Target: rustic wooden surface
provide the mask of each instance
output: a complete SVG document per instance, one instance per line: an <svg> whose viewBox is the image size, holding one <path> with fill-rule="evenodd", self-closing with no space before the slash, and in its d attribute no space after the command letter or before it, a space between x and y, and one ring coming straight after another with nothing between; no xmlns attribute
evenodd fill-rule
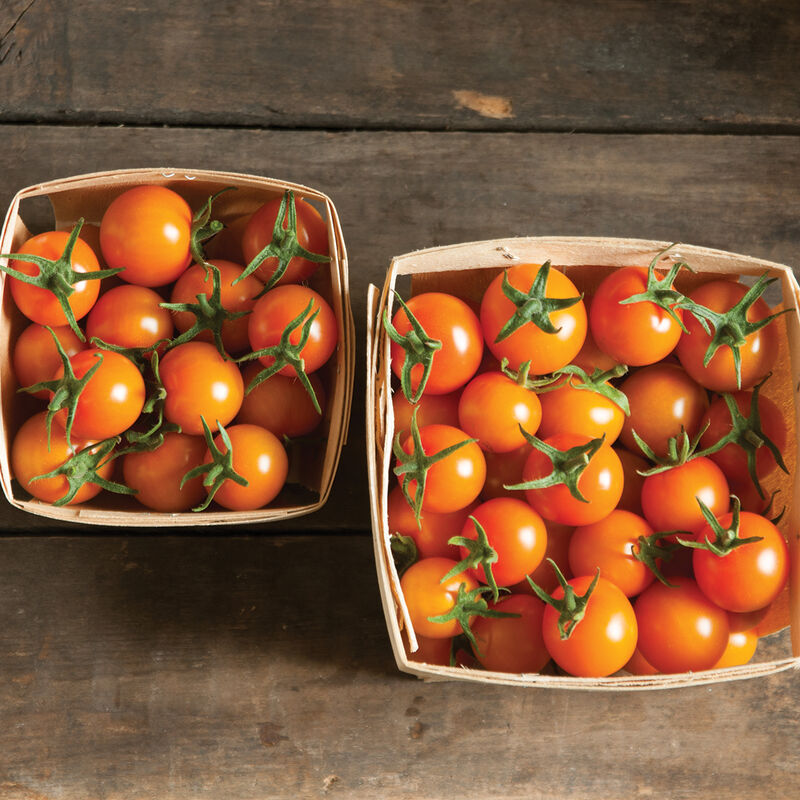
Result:
<svg viewBox="0 0 800 800"><path fill-rule="evenodd" d="M252 2L0 0L0 210L23 185L89 171L141 166L230 169L299 181L329 193L340 212L349 253L358 353L351 434L330 502L320 514L273 529L196 530L172 536L54 526L0 502L0 787L1 800L357 797L435 798L456 796L539 797L789 797L800 774L796 673L705 688L641 694L528 691L466 684L424 684L396 672L379 604L369 537L363 422L365 286L381 280L391 256L425 246L510 235L557 234L626 236L687 241L800 265L800 96L800 6L791 0L765 4L733 0L650 2L354 2ZM767 644L776 655L787 654L786 632ZM30 210L45 225L46 206Z"/></svg>

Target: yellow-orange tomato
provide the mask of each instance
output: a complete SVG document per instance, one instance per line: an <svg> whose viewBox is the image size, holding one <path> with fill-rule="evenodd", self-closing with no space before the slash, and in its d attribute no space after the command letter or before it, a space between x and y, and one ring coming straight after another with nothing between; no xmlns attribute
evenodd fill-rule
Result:
<svg viewBox="0 0 800 800"><path fill-rule="evenodd" d="M730 631L728 642L724 652L713 668L717 669L743 665L749 662L753 657L757 648L758 642L758 636L753 629L744 631Z"/></svg>
<svg viewBox="0 0 800 800"><path fill-rule="evenodd" d="M32 322L17 338L14 345L13 358L14 372L20 387L26 387L44 381L50 380L62 363L52 335L46 327ZM86 345L79 339L69 326L51 328L68 357L70 357L85 349ZM41 399L48 399L48 391L41 390L31 395Z"/></svg>

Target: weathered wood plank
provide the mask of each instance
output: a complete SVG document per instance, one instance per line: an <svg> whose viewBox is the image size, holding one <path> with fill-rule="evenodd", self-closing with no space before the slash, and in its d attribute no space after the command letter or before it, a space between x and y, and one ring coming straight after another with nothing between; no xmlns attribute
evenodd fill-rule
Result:
<svg viewBox="0 0 800 800"><path fill-rule="evenodd" d="M204 167L254 173L298 181L329 193L340 212L350 260L351 295L357 323L356 392L349 440L331 500L320 514L285 524L288 530L367 529L369 525L365 470L363 364L366 288L369 282L380 283L393 255L433 245L517 235L608 235L683 241L735 251L799 266L800 238L800 161L797 157L797 139L790 137L678 136L436 133L338 133L231 130L32 126L9 126L5 130L0 208L5 209L15 191L37 182L91 171L138 166ZM13 509L3 499L0 503L0 527L8 531L47 530L52 524ZM38 206L33 215L46 225L44 209Z"/></svg>
<svg viewBox="0 0 800 800"><path fill-rule="evenodd" d="M4 719L0 731L0 795L6 800L91 797L96 800L228 798L429 798L491 795L505 798L588 797L757 798L794 796L798 771L796 748L800 727L796 709L797 673L701 688L641 694L519 690L458 683L425 684L396 672L386 637L368 537L162 537L0 538L0 703ZM721 746L729 758L711 757Z"/></svg>
<svg viewBox="0 0 800 800"><path fill-rule="evenodd" d="M690 0L617 0L613 2L534 0L439 2L271 0L243 3L215 0L157 0L153 2L6 0L0 7L0 118L9 121L90 122L273 127L591 131L790 132L800 127L797 79L800 69L800 6L792 0L764 3L730 0L697 3Z"/></svg>

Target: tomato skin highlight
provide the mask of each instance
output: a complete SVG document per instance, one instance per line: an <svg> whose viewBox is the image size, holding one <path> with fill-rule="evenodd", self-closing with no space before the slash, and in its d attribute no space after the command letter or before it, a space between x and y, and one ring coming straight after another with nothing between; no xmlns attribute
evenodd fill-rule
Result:
<svg viewBox="0 0 800 800"><path fill-rule="evenodd" d="M586 525L604 518L615 508L622 494L623 484L623 470L618 456L610 446L603 443L591 459L578 480L577 487L588 502L582 501L572 495L568 487L564 484L526 490L525 495L528 502L544 519L566 525ZM546 477L552 473L552 465L548 456L533 448L523 469L523 482ZM590 442L589 437L570 434L559 434L543 441L561 451Z"/></svg>
<svg viewBox="0 0 800 800"><path fill-rule="evenodd" d="M226 425L236 416L242 404L244 389L242 376L235 364L224 359L212 344L192 341L170 349L160 361L160 376L167 393L164 411L167 420L180 426L184 433L198 435L203 434L202 415L212 432L216 431L219 424Z"/></svg>
<svg viewBox="0 0 800 800"><path fill-rule="evenodd" d="M667 586L655 581L633 602L639 626L639 649L643 657L657 670L664 673L676 673L711 669L723 655L729 639L729 622L726 612L706 597L693 579L681 576L674 576L669 579L673 586Z"/></svg>
<svg viewBox="0 0 800 800"><path fill-rule="evenodd" d="M731 631L729 635L729 639L725 650L719 660L714 664L713 669L719 669L743 665L752 660L758 645L758 636L754 630L748 630L744 631Z"/></svg>
<svg viewBox="0 0 800 800"><path fill-rule="evenodd" d="M473 591L479 585L468 573L460 573L442 583L441 579L458 563L452 559L434 557L421 559L409 567L401 578L401 588L415 633L430 638L450 638L461 633L461 625L455 620L444 622L432 622L429 618L445 614L452 610L455 604L459 586L463 584L467 592Z"/></svg>
<svg viewBox="0 0 800 800"><path fill-rule="evenodd" d="M192 469L202 464L207 448L203 438L170 431L165 433L163 444L154 450L127 453L122 460L124 483L138 492L134 496L143 506L156 511L173 513L186 511L200 504L207 495L200 476L181 485L183 476Z"/></svg>
<svg viewBox="0 0 800 800"><path fill-rule="evenodd" d="M53 327L66 326L69 322L56 297L51 291L25 283L9 275L9 287L16 306L25 317L38 324ZM37 255L50 260L59 260L71 234L61 231L49 231L28 239L17 252L21 254ZM90 310L98 298L101 280L94 279L73 283L73 291L67 299L76 321L82 319ZM82 239L77 238L70 260L73 271L84 273L97 272L100 268L96 254ZM34 276L39 275L39 267L31 262L9 259L9 266L27 275Z"/></svg>
<svg viewBox="0 0 800 800"><path fill-rule="evenodd" d="M499 361L506 357L512 369L517 370L524 362L531 360L531 374L546 374L567 365L580 351L585 341L587 330L587 317L583 299L569 308L553 312L549 315L551 323L559 332L552 334L546 333L531 323L527 323L500 342L495 341L503 327L516 311L516 306L502 292L503 275L498 275L489 286L483 296L480 309L480 319L487 347ZM550 269L545 291L547 298L563 298L578 297L580 293L570 279L556 269ZM511 267L506 271L510 284L519 291L528 292L542 265L536 264L519 264Z"/></svg>
<svg viewBox="0 0 800 800"><path fill-rule="evenodd" d="M740 346L741 368L741 385L738 385L733 355L730 347L722 346L714 353L707 366L703 365L704 356L710 343L710 337L692 314L685 314L687 332L682 335L676 349L677 356L687 373L700 384L711 390L719 392L731 392L752 387L769 373L774 364L778 348L778 328L771 323L748 336L744 345ZM749 289L745 284L728 280L716 280L701 285L688 295L691 300L714 311L725 312L741 300ZM768 304L760 297L747 311L747 320L753 322L763 319L771 313Z"/></svg>
<svg viewBox="0 0 800 800"><path fill-rule="evenodd" d="M100 227L100 241L103 255L110 268L124 268L119 277L128 283L151 287L163 286L174 281L191 264L190 243L192 212L186 201L175 192L165 187L153 185L144 185L127 190L113 200L104 213Z"/></svg>
<svg viewBox="0 0 800 800"><path fill-rule="evenodd" d="M639 267L628 267L616 270L604 279L593 296L589 311L589 325L597 346L615 360L630 366L641 366L654 363L669 355L675 348L681 336L681 328L668 312L650 301L624 303L620 302L645 291L647 287L648 269ZM682 310L676 310L677 317L682 318Z"/></svg>
<svg viewBox="0 0 800 800"><path fill-rule="evenodd" d="M492 574L498 586L507 587L522 580L536 569L543 559L547 543L547 531L542 517L521 499L498 498L483 503L476 507L471 514L483 528L491 547L496 551L498 558L491 566ZM460 534L464 538L477 540L477 531L472 519L466 519ZM488 583L482 566L469 569L470 574L480 583ZM465 558L469 550L461 545L459 558Z"/></svg>
<svg viewBox="0 0 800 800"><path fill-rule="evenodd" d="M551 660L542 635L542 626L545 604L537 598L524 594L512 594L502 597L490 607L494 610L520 616L499 618L478 617L471 626L477 642L476 658L485 670L510 673L538 673Z"/></svg>
<svg viewBox="0 0 800 800"><path fill-rule="evenodd" d="M152 348L158 343L172 336L174 328L170 313L159 305L164 299L150 288L129 284L125 284L113 288L101 295L91 310L86 321L86 334L88 339L97 337L106 343L128 348Z"/></svg>
<svg viewBox="0 0 800 800"><path fill-rule="evenodd" d="M580 677L605 677L623 668L634 653L637 640L637 620L630 602L616 585L600 577L588 601L583 619L575 626L569 638L561 639L557 624L559 612L549 605L545 609L543 620L543 636L545 644L554 661L563 669L572 675ZM595 576L578 576L568 582L577 595L584 595ZM564 598L564 589L559 586L552 595L556 600Z"/></svg>
<svg viewBox="0 0 800 800"><path fill-rule="evenodd" d="M761 537L758 541L736 547L722 557L706 550L693 549L693 568L697 583L706 596L719 606L733 612L754 612L767 606L775 600L787 583L789 571L788 545L775 525L765 518L743 510L740 516L740 527L739 534L740 538ZM696 542L715 541L715 536L710 526L706 525L696 536ZM720 517L719 522L726 530L731 524L733 515L729 513Z"/></svg>
<svg viewBox="0 0 800 800"><path fill-rule="evenodd" d="M10 456L12 473L23 488L36 498L48 503L53 503L66 495L69 487L67 479L62 475L33 481L34 477L50 472L63 464L78 452L93 446L93 442L72 438L71 445L67 443L65 431L57 425L51 425L49 445L46 418L46 412L42 411L27 419L13 439ZM78 491L74 498L66 504L73 505L88 501L100 493L101 487L88 481ZM107 460L97 471L101 478L110 479L113 469L113 462Z"/></svg>
<svg viewBox="0 0 800 800"><path fill-rule="evenodd" d="M413 296L405 304L429 337L441 342L441 348L434 353L432 365L423 394L448 394L462 387L474 376L480 365L483 354L483 340L480 323L476 315L465 302L450 294L431 292ZM401 345L391 341L391 367L397 378L401 376L406 355ZM408 334L412 327L405 310L401 308L393 315L392 324L401 336ZM416 394L424 369L422 364L417 364L411 370L411 390Z"/></svg>
<svg viewBox="0 0 800 800"><path fill-rule="evenodd" d="M458 409L459 427L471 437L476 438L481 449L501 453L507 453L526 444L526 440L520 429L520 425L530 434L536 433L542 418L542 405L538 396L533 392L519 385L500 372L484 372L475 377L462 389Z"/></svg>
<svg viewBox="0 0 800 800"><path fill-rule="evenodd" d="M485 481L486 463L482 451L475 442L470 442L431 466L427 474L422 510L440 513L454 512L472 503L479 495ZM468 436L461 430L450 426L433 424L423 427L419 431L424 452L429 456L458 443L469 440ZM410 454L414 452L414 440L410 435L402 445L404 451ZM413 480L409 483L408 490L412 498L416 496L417 482Z"/></svg>

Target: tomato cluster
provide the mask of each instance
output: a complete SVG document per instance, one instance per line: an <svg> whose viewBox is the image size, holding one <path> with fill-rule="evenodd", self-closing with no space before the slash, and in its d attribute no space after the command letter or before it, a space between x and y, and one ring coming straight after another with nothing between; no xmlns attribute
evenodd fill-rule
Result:
<svg viewBox="0 0 800 800"><path fill-rule="evenodd" d="M495 277L476 302L453 293L429 292L398 300L399 309L383 322L392 347L395 485L388 495L388 522L404 603L420 646L411 659L519 673L559 670L575 676L604 677L622 670L637 674L695 671L746 663L755 651L758 624L786 587L789 565L787 543L772 518L764 479L784 465L787 430L781 412L763 390L777 356L779 331L762 294L772 281L764 275L752 284L711 277L684 295L674 284L686 264L667 249L645 266L609 270L588 297L563 273L546 264L516 264Z"/></svg>
<svg viewBox="0 0 800 800"><path fill-rule="evenodd" d="M322 421L326 399L325 381L318 376L338 346L338 326L334 311L322 295L306 284L320 263L329 261L327 225L315 208L289 191L263 204L232 231L213 218L214 195L195 213L178 191L160 185L142 185L122 191L106 208L98 226L79 221L70 231L47 231L27 239L3 267L11 295L28 324L13 343L13 369L27 408L26 418L12 440L10 458L13 475L23 489L43 502L62 505L86 502L103 490L132 495L146 508L163 512L202 511L212 503L227 510L254 510L272 503L285 485L289 471L288 438L310 435Z"/></svg>

